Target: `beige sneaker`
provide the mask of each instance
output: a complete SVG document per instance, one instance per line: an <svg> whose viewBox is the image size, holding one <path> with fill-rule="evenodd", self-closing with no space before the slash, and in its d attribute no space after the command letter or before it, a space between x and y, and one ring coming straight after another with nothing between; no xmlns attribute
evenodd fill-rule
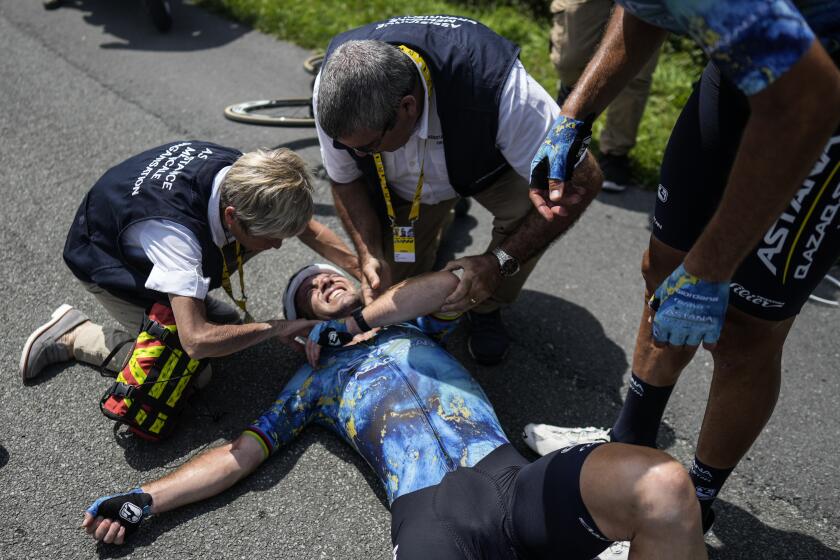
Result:
<svg viewBox="0 0 840 560"><path fill-rule="evenodd" d="M69 305L63 304L53 312L50 320L36 329L28 338L25 343L22 352L19 365L19 372L24 383L38 376L44 368L52 364L68 361L73 358L72 347L62 340L63 336L79 325L87 321L87 317L81 312Z"/></svg>

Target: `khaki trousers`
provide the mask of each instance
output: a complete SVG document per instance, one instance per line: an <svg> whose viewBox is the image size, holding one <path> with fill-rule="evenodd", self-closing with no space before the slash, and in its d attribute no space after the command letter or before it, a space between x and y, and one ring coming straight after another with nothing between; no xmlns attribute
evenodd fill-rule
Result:
<svg viewBox="0 0 840 560"><path fill-rule="evenodd" d="M99 367L115 348L122 344L122 347L108 364L108 370L119 371L124 364L131 349L130 342L136 339L145 318L145 308L120 298L107 291L95 284L80 281L88 293L92 294L113 319L121 325L122 330L101 326L90 321L79 326L74 343L74 358L78 361ZM233 323L239 321L239 312L234 306L218 299L208 296L205 301L208 320L220 323Z"/></svg>
<svg viewBox="0 0 840 560"><path fill-rule="evenodd" d="M108 369L112 371L119 371L127 358L131 347L130 341L135 339L141 328L145 312L143 308L117 297L95 284L80 281L88 293L92 294L107 312L113 318L121 325L124 330L113 329L96 324L91 321L80 325L76 332L73 354L77 361L93 365L99 367L112 350L123 344L121 349L108 365Z"/></svg>
<svg viewBox="0 0 840 560"><path fill-rule="evenodd" d="M453 219L455 205L458 198L433 205L421 205L420 216L415 225L415 263L398 263L394 261L392 233L387 218L383 220L382 234L384 255L390 266L394 283L432 270L443 234ZM529 183L510 168L486 190L472 197L493 215L492 239L486 250L491 250L501 244L519 225L533 207L528 196ZM486 313L510 304L516 299L524 284L542 254L542 250L537 256L522 264L519 273L511 278L504 279L497 290L486 300L473 309L480 313ZM407 224L411 203L391 194L398 225Z"/></svg>
<svg viewBox="0 0 840 560"><path fill-rule="evenodd" d="M561 97L565 97L580 77L599 44L613 8L613 0L552 0L551 7L553 24L550 36L551 40L550 58L558 73ZM600 152L615 155L625 155L635 146L637 133L646 105L659 55L658 50L638 74L616 98L608 108L605 125L600 136Z"/></svg>

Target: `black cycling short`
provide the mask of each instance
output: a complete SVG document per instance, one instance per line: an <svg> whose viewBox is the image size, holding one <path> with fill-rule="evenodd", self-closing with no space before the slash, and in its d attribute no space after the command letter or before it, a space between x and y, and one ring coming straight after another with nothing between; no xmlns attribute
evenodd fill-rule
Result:
<svg viewBox="0 0 840 560"><path fill-rule="evenodd" d="M782 320L798 314L809 295L840 256L840 128L832 137L804 183L781 216L737 270L731 281L730 303L740 310L762 319ZM658 240L681 251L689 251L719 205L749 114L748 99L710 63L706 68L676 123L664 155L653 223L653 234ZM784 137L773 141L784 142Z"/></svg>
<svg viewBox="0 0 840 560"><path fill-rule="evenodd" d="M460 468L447 474L437 485L401 496L392 505L392 538L395 560L516 559L548 559L591 560L612 542L601 534L584 505L580 493L580 473L585 459L599 444L584 444L556 451L532 463L520 455L509 443L496 449L471 468Z"/></svg>

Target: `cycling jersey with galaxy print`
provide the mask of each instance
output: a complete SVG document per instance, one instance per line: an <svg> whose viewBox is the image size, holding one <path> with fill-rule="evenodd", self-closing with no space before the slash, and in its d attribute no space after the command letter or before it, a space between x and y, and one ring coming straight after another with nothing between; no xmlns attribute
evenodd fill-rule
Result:
<svg viewBox="0 0 840 560"><path fill-rule="evenodd" d="M840 0L804 0L792 3L787 0L616 0L627 11L652 24L678 34L688 35L695 40L717 66L748 96L761 91L796 63L809 47L816 35L829 53L840 53Z"/></svg>
<svg viewBox="0 0 840 560"><path fill-rule="evenodd" d="M413 325L403 324L385 329L369 342L334 350L323 348L319 369L302 366L282 391L271 408L244 432L260 441L267 456L292 439L311 421L329 427L349 443L370 465L380 478L390 502L405 494L437 484L445 474L460 466L471 467L495 449L508 442L492 407L480 386L452 356Z"/></svg>

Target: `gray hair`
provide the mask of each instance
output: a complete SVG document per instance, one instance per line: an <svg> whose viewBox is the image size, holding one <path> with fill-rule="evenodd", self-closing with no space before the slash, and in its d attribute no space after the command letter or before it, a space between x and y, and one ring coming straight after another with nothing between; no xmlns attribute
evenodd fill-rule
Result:
<svg viewBox="0 0 840 560"><path fill-rule="evenodd" d="M363 129L378 131L393 126L400 100L414 89L418 74L414 63L397 48L385 42L372 40L347 41L341 45L330 55L321 71L317 107L318 121L325 133L333 138L344 137Z"/></svg>
<svg viewBox="0 0 840 560"><path fill-rule="evenodd" d="M265 151L259 150L243 154L230 168L220 189L220 202L222 209L231 206L235 209L235 218L246 234L260 237L287 238L298 235L313 216L314 210L312 181L306 165L301 156L286 148Z"/></svg>

